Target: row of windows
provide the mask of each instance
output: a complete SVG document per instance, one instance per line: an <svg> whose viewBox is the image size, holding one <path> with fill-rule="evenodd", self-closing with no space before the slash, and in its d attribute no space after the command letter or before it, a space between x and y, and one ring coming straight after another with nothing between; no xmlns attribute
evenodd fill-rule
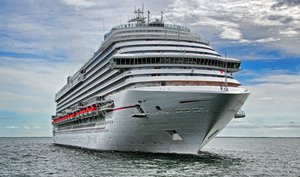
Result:
<svg viewBox="0 0 300 177"><path fill-rule="evenodd" d="M104 117L94 116L90 117L88 117L84 119L79 119L69 122L64 123L59 125L57 125L59 131L60 130L73 129L78 128L93 127L97 121L104 120Z"/></svg>
<svg viewBox="0 0 300 177"><path fill-rule="evenodd" d="M155 33L169 33L178 34L182 34L191 35L191 33L190 32L186 32L182 31L166 29L164 30L150 30L152 29L147 30L143 29L144 30L137 30L121 31L115 32L114 35L118 34L131 33L152 33L150 32Z"/></svg>
<svg viewBox="0 0 300 177"><path fill-rule="evenodd" d="M176 25L165 24L161 23L153 23L149 24L138 24L138 26L135 25L137 24L128 24L120 25L116 27L112 28L112 30L104 35L104 39L106 39L114 32L119 29L131 28L131 30L126 30L126 32L131 31L137 32L136 31L142 32L143 31L162 31L160 30L151 30L151 28L147 28L150 30L144 30L146 29L139 30L139 28L134 28L137 27L149 27L147 26L156 27L165 27L164 30L174 30L182 32L186 32L190 33L190 29L188 29L188 28Z"/></svg>
<svg viewBox="0 0 300 177"><path fill-rule="evenodd" d="M123 52L124 54L128 54L143 53L162 53L166 52L173 53L178 53L178 50L165 50L161 51L157 50L159 51L152 50L154 51L145 50L141 50L139 51L133 51L127 52ZM185 53L200 54L209 55L216 56L220 56L219 54L215 54L206 52L188 51L180 51L181 53Z"/></svg>
<svg viewBox="0 0 300 177"><path fill-rule="evenodd" d="M72 93L72 95L70 95L68 99L65 100L58 103L57 106L58 109L67 104L75 100L76 99L77 99L83 95L87 94L92 91L96 89L98 87L106 83L111 80L117 76L121 74L121 72L118 72L112 75L107 78L100 80L102 79L97 79L101 82L98 82L97 84L90 88L86 90L79 94L78 93L79 91ZM103 89L99 89L97 90L102 90L106 88L108 86L101 88ZM83 88L88 88L86 87L85 87Z"/></svg>
<svg viewBox="0 0 300 177"><path fill-rule="evenodd" d="M73 105L79 102L90 99L96 96L101 94L104 90L109 90L107 89L113 88L122 83L131 76L127 76L125 77L121 77L114 81L108 85L101 88L96 88L98 87L105 83L103 83L101 82L97 84L92 88L89 89L83 93L75 97L75 98L70 99L69 98L67 102L63 104L61 102L57 107L57 111L59 111L63 109L65 109L68 107L72 107L67 104L70 104L71 102L75 102ZM104 80L107 80L105 81L115 79L117 75L122 73L127 70L126 69L122 69L121 72L119 72ZM80 99L79 98L84 95L85 95L85 97ZM93 93L90 93L94 91L95 90L97 91ZM118 90L113 90L116 91ZM105 96L104 94L103 96Z"/></svg>
<svg viewBox="0 0 300 177"><path fill-rule="evenodd" d="M196 46L191 45L177 44L150 44L146 43L144 44L140 44L128 45L116 48L119 50L120 49L131 47L153 47L151 46L156 47L163 47L161 46L168 47L185 47L199 49L204 49L216 52L214 50L207 45L206 46L208 47L203 46L199 46L195 45Z"/></svg>
<svg viewBox="0 0 300 177"><path fill-rule="evenodd" d="M141 40L145 40L143 41L152 40L164 40L168 41L168 40L192 42L195 43L199 43L207 45L209 45L209 42L198 38L197 37L188 35L188 36L179 35L163 34L154 34L150 33L148 34L130 35L119 36L115 36L111 39L110 39L103 44L104 46L109 44L109 42L116 42L125 41L129 41L134 40L132 41Z"/></svg>
<svg viewBox="0 0 300 177"><path fill-rule="evenodd" d="M103 55L107 54L105 53L113 47L111 46L108 48L100 54L97 58L92 61L87 65L85 64L86 66L79 72L82 72L83 70L84 77L88 79L84 80L86 81L90 80L91 77L86 77L93 71L95 71L95 68L102 64L105 60L106 62L105 58L108 58L113 54L113 51L108 55L104 58L100 59ZM65 93L60 96L59 97L56 101L58 101L67 95L67 93L74 89L75 87L75 86L71 88L73 89L68 89ZM58 98L58 95L66 89L67 89L68 85L68 84L64 86L56 95ZM104 67L108 64L106 64L102 67ZM98 63L94 64L95 62L99 62ZM92 65L93 64L95 65Z"/></svg>
<svg viewBox="0 0 300 177"><path fill-rule="evenodd" d="M85 85L79 85L75 86L72 88L57 100L57 101L60 105L59 101L60 103L64 98L73 96L73 95L89 86L95 82L92 81L96 80L100 80L110 73L111 71L109 70L103 73L99 76L96 77L92 76L91 76L84 81L85 83ZM95 75L99 73L100 72L102 71L98 70L93 74ZM107 67L107 64L105 64L103 68ZM70 94L65 94L68 93Z"/></svg>
<svg viewBox="0 0 300 177"><path fill-rule="evenodd" d="M212 66L226 68L239 69L240 65L240 63L229 62L225 62L223 61L210 59L194 58L184 58L166 57L151 57L147 58L114 58L114 63L117 65L135 65L154 64L182 64L199 65Z"/></svg>

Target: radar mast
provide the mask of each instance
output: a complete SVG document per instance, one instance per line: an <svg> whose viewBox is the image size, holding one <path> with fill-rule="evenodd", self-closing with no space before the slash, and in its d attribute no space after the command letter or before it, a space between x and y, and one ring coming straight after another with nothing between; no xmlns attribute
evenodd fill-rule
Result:
<svg viewBox="0 0 300 177"><path fill-rule="evenodd" d="M136 22L138 24L144 24L145 22L146 17L144 17L144 5L142 5L142 9L139 8L134 10L135 15L136 14L134 18L133 18L128 21L129 23L134 22Z"/></svg>

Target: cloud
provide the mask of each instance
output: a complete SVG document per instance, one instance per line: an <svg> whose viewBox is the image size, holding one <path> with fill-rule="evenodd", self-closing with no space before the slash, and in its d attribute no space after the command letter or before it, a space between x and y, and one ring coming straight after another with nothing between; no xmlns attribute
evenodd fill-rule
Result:
<svg viewBox="0 0 300 177"><path fill-rule="evenodd" d="M239 0L235 1L231 0L212 1L206 0L199 1L195 0L189 0L185 1L181 0L175 0L168 6L167 14L171 19L184 25L191 25L197 33L201 33L203 37L215 38L216 35L225 41L217 41L218 46L246 44L257 44L271 48L278 49L284 52L295 55L299 55L300 51L294 46L299 46L300 36L299 32L300 28L294 28L300 26L300 7L298 1L284 1L270 0L262 1L258 0L248 1ZM233 44L228 44L228 41L233 42Z"/></svg>
<svg viewBox="0 0 300 177"><path fill-rule="evenodd" d="M254 136L273 136L281 135L276 130L283 130L286 132L280 132L284 135L288 136L288 134L295 136L300 136L300 130L299 132L300 124L299 120L300 110L300 72L293 74L289 74L281 70L279 71L273 71L263 72L258 75L255 74L253 80L254 80L253 84L244 86L250 91L250 95L243 108L246 113L246 118L242 119L235 119L228 125L227 129L238 129L236 134L251 134ZM224 135L228 135L232 134L232 130L227 130L222 133ZM252 74L249 71L247 75ZM296 128L299 131L295 131Z"/></svg>
<svg viewBox="0 0 300 177"><path fill-rule="evenodd" d="M227 128L240 129L286 129L293 128L300 129L300 122L295 122L283 124L260 125L252 123L244 123L246 122L240 123L242 122L238 123L237 121L233 121Z"/></svg>
<svg viewBox="0 0 300 177"><path fill-rule="evenodd" d="M62 0L62 1L64 4L73 6L77 9L81 9L79 8L84 7L86 8L87 7L91 7L96 5L96 3L90 0Z"/></svg>
<svg viewBox="0 0 300 177"><path fill-rule="evenodd" d="M297 36L299 33L299 32L292 28L289 28L279 31L279 34L284 36L289 37Z"/></svg>
<svg viewBox="0 0 300 177"><path fill-rule="evenodd" d="M65 77L69 75L73 74L76 63L75 66L68 62L62 63L53 63L46 61L40 60L22 59L22 63L19 58L6 58L0 57L0 65L1 63L0 70L0 89L1 89L0 96L1 100L0 107L8 111L16 112L21 114L28 113L45 113L50 114L54 111L55 107L54 101L54 95L66 82Z"/></svg>
<svg viewBox="0 0 300 177"><path fill-rule="evenodd" d="M264 74L263 77L258 77L254 79L253 80L253 81L258 83L265 84L277 84L281 87L279 88L291 87L295 89L297 89L300 83L300 73L294 74L289 74L281 73L284 71L280 70L278 71L269 71L269 72ZM260 84L258 84L259 87ZM271 89L270 92L272 91ZM300 89L299 92L300 94Z"/></svg>
<svg viewBox="0 0 300 177"><path fill-rule="evenodd" d="M270 97L261 97L257 98L254 99L258 100L272 100L272 98Z"/></svg>
<svg viewBox="0 0 300 177"><path fill-rule="evenodd" d="M25 126L22 128L27 129L29 129L27 130L31 129L29 126Z"/></svg>
<svg viewBox="0 0 300 177"><path fill-rule="evenodd" d="M6 129L14 129L18 127L15 126L6 126Z"/></svg>
<svg viewBox="0 0 300 177"><path fill-rule="evenodd" d="M103 34L102 25L102 15L108 12L101 8L92 10L91 8L89 13L74 10L62 5L56 1L49 1L42 3L35 3L30 5L29 1L16 2L12 0L12 3L7 3L8 8L4 6L0 14L0 20L2 25L0 27L0 52L16 52L33 56L47 60L60 61L65 61L66 59L77 62L83 62L90 58L101 42ZM11 8L18 8L13 11L9 10ZM25 8L17 9L20 7L27 7Z"/></svg>
<svg viewBox="0 0 300 177"><path fill-rule="evenodd" d="M296 0L283 0L279 2L274 4L271 8L274 9L282 8L287 7L296 6L300 6L300 1Z"/></svg>
<svg viewBox="0 0 300 177"><path fill-rule="evenodd" d="M242 39L242 35L239 29L235 28L232 28L225 26L224 25L223 30L219 36L224 39L235 40L240 40Z"/></svg>
<svg viewBox="0 0 300 177"><path fill-rule="evenodd" d="M255 42L260 43L264 43L275 42L281 40L279 38L269 37L268 38L264 38L252 41L255 43Z"/></svg>

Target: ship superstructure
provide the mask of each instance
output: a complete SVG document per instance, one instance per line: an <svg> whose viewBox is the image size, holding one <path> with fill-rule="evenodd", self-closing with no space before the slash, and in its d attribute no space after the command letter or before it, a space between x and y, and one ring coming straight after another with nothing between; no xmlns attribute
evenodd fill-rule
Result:
<svg viewBox="0 0 300 177"><path fill-rule="evenodd" d="M135 151L171 153L188 153L195 154L210 140L225 127L225 126L236 114L245 101L249 94L248 90L240 87L240 83L233 78L233 73L239 71L241 60L223 57L214 50L207 41L191 33L190 29L182 26L164 23L163 18L150 21L148 12L148 19L144 17L144 10L137 9L135 18L131 19L128 24L120 25L113 28L104 37L104 42L91 59L86 63L72 76L68 77L67 83L55 96L57 107L56 115L52 116L54 143L59 144L102 150ZM238 118L244 115L237 115Z"/></svg>

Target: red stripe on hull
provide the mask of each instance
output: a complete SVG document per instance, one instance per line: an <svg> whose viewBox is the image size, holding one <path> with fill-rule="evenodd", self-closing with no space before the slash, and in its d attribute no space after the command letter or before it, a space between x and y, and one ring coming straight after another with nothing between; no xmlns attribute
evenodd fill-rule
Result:
<svg viewBox="0 0 300 177"><path fill-rule="evenodd" d="M131 105L133 106L127 106L116 108L115 108L111 111L124 110L122 109L134 108L137 106L135 105Z"/></svg>

